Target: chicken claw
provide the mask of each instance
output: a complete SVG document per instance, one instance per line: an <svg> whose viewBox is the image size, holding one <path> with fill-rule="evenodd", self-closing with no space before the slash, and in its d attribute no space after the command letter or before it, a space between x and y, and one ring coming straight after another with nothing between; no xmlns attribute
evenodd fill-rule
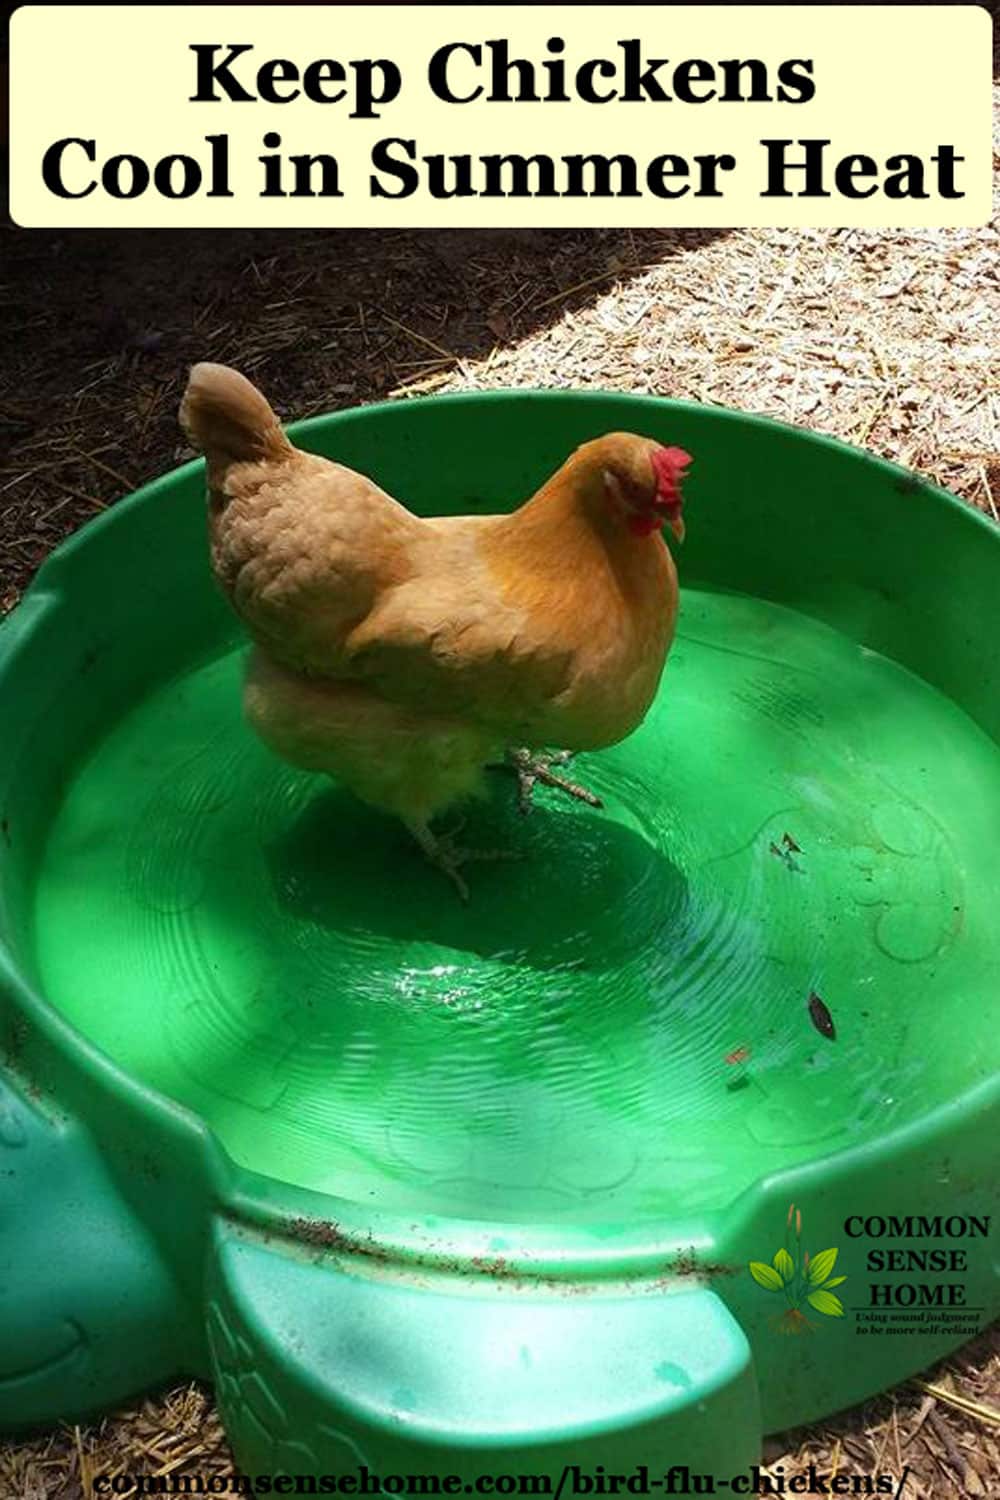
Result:
<svg viewBox="0 0 1000 1500"><path fill-rule="evenodd" d="M464 825L464 819L449 832L435 835L426 823L407 821L406 826L414 837L430 863L440 870L451 880L463 902L468 902L470 895L468 884L460 873L461 866L467 863L506 860L516 860L524 857L520 851L494 849L490 850L477 850L457 845L453 841Z"/></svg>
<svg viewBox="0 0 1000 1500"><path fill-rule="evenodd" d="M531 811L534 788L539 781L595 808L602 808L604 804L598 796L577 783L553 773L552 766L565 766L572 759L573 751L539 752L533 754L528 748L511 748L507 752L505 765L515 772L519 785L518 803L522 815Z"/></svg>

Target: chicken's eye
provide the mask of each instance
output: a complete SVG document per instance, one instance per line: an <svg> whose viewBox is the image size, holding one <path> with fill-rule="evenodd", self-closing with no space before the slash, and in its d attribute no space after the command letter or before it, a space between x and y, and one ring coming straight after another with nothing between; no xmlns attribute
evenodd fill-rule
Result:
<svg viewBox="0 0 1000 1500"><path fill-rule="evenodd" d="M637 483L629 475L622 475L609 470L604 470L604 481L610 500L620 509L630 515L646 516L655 505L655 497L650 494L648 489Z"/></svg>

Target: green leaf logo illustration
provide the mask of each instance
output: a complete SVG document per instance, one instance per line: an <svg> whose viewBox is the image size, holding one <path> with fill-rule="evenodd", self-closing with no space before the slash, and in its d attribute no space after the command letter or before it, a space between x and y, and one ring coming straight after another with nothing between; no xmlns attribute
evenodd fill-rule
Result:
<svg viewBox="0 0 1000 1500"><path fill-rule="evenodd" d="M842 1317L844 1313L843 1305L838 1297L824 1289L818 1289L811 1292L807 1299L808 1303L819 1312L828 1316Z"/></svg>
<svg viewBox="0 0 1000 1500"><path fill-rule="evenodd" d="M788 1283L794 1277L795 1266L791 1256L785 1248L780 1248L775 1255L772 1263L783 1283Z"/></svg>
<svg viewBox="0 0 1000 1500"><path fill-rule="evenodd" d="M837 1258L838 1252L835 1247L821 1252L812 1259L809 1266L808 1279L811 1286L818 1287L823 1286L831 1274Z"/></svg>
<svg viewBox="0 0 1000 1500"><path fill-rule="evenodd" d="M791 1204L786 1219L785 1244L776 1251L770 1265L761 1261L751 1261L748 1268L754 1281L767 1292L783 1292L787 1307L778 1320L779 1331L798 1335L814 1328L802 1308L806 1306L825 1317L836 1318L844 1316L843 1303L831 1290L846 1281L845 1275L833 1276L839 1253L837 1247L830 1247L812 1256L801 1248L802 1224L801 1211Z"/></svg>
<svg viewBox="0 0 1000 1500"><path fill-rule="evenodd" d="M782 1277L773 1267L762 1262L749 1262L750 1272L756 1282L767 1290L780 1291L785 1287Z"/></svg>

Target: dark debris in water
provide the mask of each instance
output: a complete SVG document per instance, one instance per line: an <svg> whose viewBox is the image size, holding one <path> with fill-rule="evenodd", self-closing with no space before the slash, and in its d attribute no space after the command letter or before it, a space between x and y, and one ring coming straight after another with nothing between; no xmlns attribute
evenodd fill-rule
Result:
<svg viewBox="0 0 1000 1500"><path fill-rule="evenodd" d="M808 1001L808 1010L811 1021L817 1031L822 1035L830 1040L836 1040L836 1030L831 1013L823 1000L816 992L811 991Z"/></svg>
<svg viewBox="0 0 1000 1500"><path fill-rule="evenodd" d="M749 1081L746 1065L751 1058L752 1050L749 1045L741 1045L726 1054L724 1060L727 1067L731 1070L727 1078L726 1087L728 1091L733 1092L745 1087Z"/></svg>
<svg viewBox="0 0 1000 1500"><path fill-rule="evenodd" d="M796 873L804 873L803 867L799 863L794 856L802 851L800 845L787 833L783 833L781 844L771 841L769 848L771 854L781 860L788 869Z"/></svg>

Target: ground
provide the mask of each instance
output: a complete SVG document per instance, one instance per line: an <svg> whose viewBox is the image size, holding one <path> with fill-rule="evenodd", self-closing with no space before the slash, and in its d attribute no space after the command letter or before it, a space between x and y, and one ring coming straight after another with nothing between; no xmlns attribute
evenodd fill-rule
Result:
<svg viewBox="0 0 1000 1500"><path fill-rule="evenodd" d="M175 421L186 366L201 357L235 364L263 385L282 415L291 418L386 397L499 386L608 387L735 406L841 436L926 473L996 518L1000 491L998 438L996 230L989 228L897 234L855 231L542 232L522 240L472 234L281 233L5 233L3 311L20 329L5 347L0 422L7 446L0 467L0 608L9 609L39 562L61 537L114 500L188 455Z"/></svg>
<svg viewBox="0 0 1000 1500"><path fill-rule="evenodd" d="M524 236L404 233L59 234L3 230L0 308L14 331L0 352L0 613L10 610L50 548L90 517L187 456L174 415L188 364L204 357L234 364L260 382L286 419L389 397L500 386L607 387L724 404L834 434L928 474L997 520L1000 503L1000 238L996 222L987 228L909 233L769 230L549 233ZM1000 1495L1000 1324L937 1369L831 1422L769 1440L765 1459L789 1478L814 1460L822 1476L911 1468L907 1500ZM0 1495L5 1500L87 1500L95 1472L228 1473L232 1463L208 1392L184 1385L85 1428L66 1428L0 1447Z"/></svg>

